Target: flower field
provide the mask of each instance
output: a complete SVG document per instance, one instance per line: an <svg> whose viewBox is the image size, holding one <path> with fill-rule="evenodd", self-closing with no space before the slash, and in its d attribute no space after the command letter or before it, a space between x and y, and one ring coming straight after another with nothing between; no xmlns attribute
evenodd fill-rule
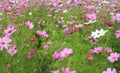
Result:
<svg viewBox="0 0 120 73"><path fill-rule="evenodd" d="M120 17L120 4L119 6L120 1L118 0L0 0L0 73L120 73Z"/></svg>

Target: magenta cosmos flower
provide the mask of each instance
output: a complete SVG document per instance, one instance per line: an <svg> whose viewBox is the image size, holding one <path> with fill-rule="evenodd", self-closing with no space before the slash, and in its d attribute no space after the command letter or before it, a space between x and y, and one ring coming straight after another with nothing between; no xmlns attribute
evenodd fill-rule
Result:
<svg viewBox="0 0 120 73"><path fill-rule="evenodd" d="M2 37L4 38L0 38L0 50L1 52L4 48L7 49L8 49L10 41L11 42L13 41L8 37Z"/></svg>
<svg viewBox="0 0 120 73"><path fill-rule="evenodd" d="M26 23L26 27L29 29L33 29L34 27L33 23L29 21L24 22Z"/></svg>
<svg viewBox="0 0 120 73"><path fill-rule="evenodd" d="M120 38L120 30L116 30L116 35L115 33L116 37L116 38Z"/></svg>
<svg viewBox="0 0 120 73"><path fill-rule="evenodd" d="M118 61L118 60L120 56L120 54L115 52L116 53L111 53L109 57L108 58L109 61L113 63L113 62Z"/></svg>
<svg viewBox="0 0 120 73"><path fill-rule="evenodd" d="M56 51L55 53L54 51L53 58L57 60L61 58L61 55L59 51Z"/></svg>
<svg viewBox="0 0 120 73"><path fill-rule="evenodd" d="M107 68L107 70L102 72L103 73L117 73L116 69L115 68L111 69L112 68Z"/></svg>
<svg viewBox="0 0 120 73"><path fill-rule="evenodd" d="M74 70L70 71L70 68L68 67L65 69L63 66L62 68L62 72L65 73L76 73L76 71Z"/></svg>
<svg viewBox="0 0 120 73"><path fill-rule="evenodd" d="M49 35L46 33L46 31L37 30L36 33L37 34L42 37L48 38Z"/></svg>
<svg viewBox="0 0 120 73"><path fill-rule="evenodd" d="M95 58L91 55L90 55L86 58L90 61L91 61Z"/></svg>

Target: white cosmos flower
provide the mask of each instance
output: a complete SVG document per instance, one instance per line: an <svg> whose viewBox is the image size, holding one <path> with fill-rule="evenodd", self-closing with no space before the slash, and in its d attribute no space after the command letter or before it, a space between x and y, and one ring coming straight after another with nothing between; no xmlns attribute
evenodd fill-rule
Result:
<svg viewBox="0 0 120 73"><path fill-rule="evenodd" d="M101 29L99 30L94 31L96 32L92 32L91 36L94 38L98 38L105 35L108 31L108 30Z"/></svg>
<svg viewBox="0 0 120 73"><path fill-rule="evenodd" d="M88 24L95 23L97 21L95 20L89 20L89 21L84 23L84 24Z"/></svg>
<svg viewBox="0 0 120 73"><path fill-rule="evenodd" d="M0 12L0 16L4 15L2 14L4 13Z"/></svg>
<svg viewBox="0 0 120 73"><path fill-rule="evenodd" d="M29 15L32 15L32 12L29 12Z"/></svg>
<svg viewBox="0 0 120 73"><path fill-rule="evenodd" d="M105 0L103 1L105 4L109 4L110 2Z"/></svg>
<svg viewBox="0 0 120 73"><path fill-rule="evenodd" d="M69 10L64 10L63 13L67 13L68 11Z"/></svg>

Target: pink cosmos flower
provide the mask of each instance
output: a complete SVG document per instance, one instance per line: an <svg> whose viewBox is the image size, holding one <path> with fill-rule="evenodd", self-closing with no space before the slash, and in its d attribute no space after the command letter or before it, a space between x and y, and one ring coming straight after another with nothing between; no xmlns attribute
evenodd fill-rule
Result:
<svg viewBox="0 0 120 73"><path fill-rule="evenodd" d="M71 26L71 32L73 33L77 31L77 28L73 26L72 28Z"/></svg>
<svg viewBox="0 0 120 73"><path fill-rule="evenodd" d="M79 24L74 26L77 28L81 28L85 26L83 24Z"/></svg>
<svg viewBox="0 0 120 73"><path fill-rule="evenodd" d="M115 33L116 37L116 38L120 38L120 30L116 30L116 35Z"/></svg>
<svg viewBox="0 0 120 73"><path fill-rule="evenodd" d="M53 73L59 73L59 70L53 70L55 71L50 71Z"/></svg>
<svg viewBox="0 0 120 73"><path fill-rule="evenodd" d="M115 68L111 69L112 68L107 68L107 70L102 72L103 73L117 73L116 69Z"/></svg>
<svg viewBox="0 0 120 73"><path fill-rule="evenodd" d="M97 17L95 13L90 13L86 15L87 18L91 20L96 20Z"/></svg>
<svg viewBox="0 0 120 73"><path fill-rule="evenodd" d="M73 50L69 48L65 48L60 52L61 58L63 58L67 57L73 53Z"/></svg>
<svg viewBox="0 0 120 73"><path fill-rule="evenodd" d="M63 66L62 68L62 72L65 73L76 73L76 71L74 70L70 71L70 68L68 67L65 69Z"/></svg>
<svg viewBox="0 0 120 73"><path fill-rule="evenodd" d="M101 53L103 48L101 47L95 47L94 49L94 53L98 54Z"/></svg>
<svg viewBox="0 0 120 73"><path fill-rule="evenodd" d="M60 56L62 55L58 52L60 51L56 51L55 53L54 51L53 58L57 60L61 58Z"/></svg>
<svg viewBox="0 0 120 73"><path fill-rule="evenodd" d="M1 52L4 48L7 49L8 49L10 41L11 42L13 41L8 37L2 37L4 38L0 38L0 50Z"/></svg>
<svg viewBox="0 0 120 73"><path fill-rule="evenodd" d="M8 48L8 53L12 56L13 56L19 51L15 48L10 48L9 50Z"/></svg>
<svg viewBox="0 0 120 73"><path fill-rule="evenodd" d="M116 21L120 22L120 16L116 16Z"/></svg>
<svg viewBox="0 0 120 73"><path fill-rule="evenodd" d="M86 58L90 61L94 60L93 59L93 56L91 55L90 55Z"/></svg>
<svg viewBox="0 0 120 73"><path fill-rule="evenodd" d="M68 34L72 34L72 31L71 33L69 28L65 28L63 31L64 33L68 35Z"/></svg>
<svg viewBox="0 0 120 73"><path fill-rule="evenodd" d="M45 49L49 48L48 47L48 45L41 46Z"/></svg>
<svg viewBox="0 0 120 73"><path fill-rule="evenodd" d="M29 29L33 29L34 28L34 24L32 22L28 21L25 22L27 28Z"/></svg>
<svg viewBox="0 0 120 73"><path fill-rule="evenodd" d="M13 66L10 64L8 64L6 65L7 69L9 69Z"/></svg>
<svg viewBox="0 0 120 73"><path fill-rule="evenodd" d="M4 30L4 34L9 37L10 36L16 31L14 28L15 27L8 27L8 28Z"/></svg>
<svg viewBox="0 0 120 73"><path fill-rule="evenodd" d="M106 52L111 53L112 51L112 49L107 47L103 50Z"/></svg>
<svg viewBox="0 0 120 73"><path fill-rule="evenodd" d="M95 52L93 51L95 50L91 49L87 51L90 53L88 54L93 54Z"/></svg>
<svg viewBox="0 0 120 73"><path fill-rule="evenodd" d="M120 56L120 54L115 52L116 53L111 53L109 57L108 58L109 61L113 63L113 62L118 61L118 60Z"/></svg>
<svg viewBox="0 0 120 73"><path fill-rule="evenodd" d="M91 10L95 8L95 6L94 5L90 5L86 7L86 9Z"/></svg>
<svg viewBox="0 0 120 73"><path fill-rule="evenodd" d="M37 30L36 33L37 34L42 37L48 38L48 33L47 35L46 31Z"/></svg>
<svg viewBox="0 0 120 73"><path fill-rule="evenodd" d="M53 45L55 43L53 42L46 42L46 45Z"/></svg>

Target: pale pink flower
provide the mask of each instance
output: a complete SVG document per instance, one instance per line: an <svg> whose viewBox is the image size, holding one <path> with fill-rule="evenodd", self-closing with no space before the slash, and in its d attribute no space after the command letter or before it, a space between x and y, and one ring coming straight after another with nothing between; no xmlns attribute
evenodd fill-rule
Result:
<svg viewBox="0 0 120 73"><path fill-rule="evenodd" d="M68 35L68 34L72 34L72 33L69 28L65 28L63 31L64 33Z"/></svg>
<svg viewBox="0 0 120 73"><path fill-rule="evenodd" d="M7 69L9 69L13 66L10 64L8 64L6 65Z"/></svg>
<svg viewBox="0 0 120 73"><path fill-rule="evenodd" d="M120 56L120 54L115 52L116 53L111 53L109 57L108 58L109 61L113 63L113 62L118 61L118 60Z"/></svg>
<svg viewBox="0 0 120 73"><path fill-rule="evenodd" d="M94 5L90 5L86 7L86 9L91 10L95 8L95 6Z"/></svg>
<svg viewBox="0 0 120 73"><path fill-rule="evenodd" d="M9 43L13 41L8 37L2 37L4 38L0 38L0 50L1 52L4 48L7 49L8 49L9 45L10 47Z"/></svg>
<svg viewBox="0 0 120 73"><path fill-rule="evenodd" d="M42 37L48 38L48 33L47 35L46 31L37 30L36 33L37 34Z"/></svg>
<svg viewBox="0 0 120 73"><path fill-rule="evenodd" d="M101 53L103 48L101 47L95 47L94 49L94 53L98 54Z"/></svg>
<svg viewBox="0 0 120 73"><path fill-rule="evenodd" d="M74 26L77 28L81 28L85 26L83 24L79 24Z"/></svg>
<svg viewBox="0 0 120 73"><path fill-rule="evenodd" d="M112 51L112 49L107 47L103 50L106 52L111 53Z"/></svg>
<svg viewBox="0 0 120 73"><path fill-rule="evenodd" d="M102 72L103 73L117 73L116 69L115 68L111 69L112 68L107 68L107 70Z"/></svg>
<svg viewBox="0 0 120 73"><path fill-rule="evenodd" d="M118 16L116 16L116 21L120 22L120 15Z"/></svg>
<svg viewBox="0 0 120 73"><path fill-rule="evenodd" d="M59 53L61 54L61 58L63 58L67 57L73 53L73 50L69 48L65 48Z"/></svg>
<svg viewBox="0 0 120 73"><path fill-rule="evenodd" d="M96 20L97 17L95 13L90 13L86 15L87 18L91 20Z"/></svg>
<svg viewBox="0 0 120 73"><path fill-rule="evenodd" d="M8 48L8 53L12 56L13 56L19 51L15 48L10 48L9 50Z"/></svg>
<svg viewBox="0 0 120 73"><path fill-rule="evenodd" d="M90 53L88 54L93 54L95 52L93 51L95 50L91 49L87 51Z"/></svg>
<svg viewBox="0 0 120 73"><path fill-rule="evenodd" d="M16 31L14 28L15 27L8 27L8 28L4 30L4 34L9 37L10 36Z"/></svg>
<svg viewBox="0 0 120 73"><path fill-rule="evenodd" d="M120 30L116 30L116 34L115 32L116 38L120 38Z"/></svg>
<svg viewBox="0 0 120 73"><path fill-rule="evenodd" d="M44 45L43 48L46 49L48 48L48 45Z"/></svg>
<svg viewBox="0 0 120 73"><path fill-rule="evenodd" d="M66 68L62 67L62 72L65 73L76 73L76 71L74 70L71 71L69 67Z"/></svg>
<svg viewBox="0 0 120 73"><path fill-rule="evenodd" d="M25 22L27 28L29 29L33 29L34 28L34 24L32 22L28 21Z"/></svg>

